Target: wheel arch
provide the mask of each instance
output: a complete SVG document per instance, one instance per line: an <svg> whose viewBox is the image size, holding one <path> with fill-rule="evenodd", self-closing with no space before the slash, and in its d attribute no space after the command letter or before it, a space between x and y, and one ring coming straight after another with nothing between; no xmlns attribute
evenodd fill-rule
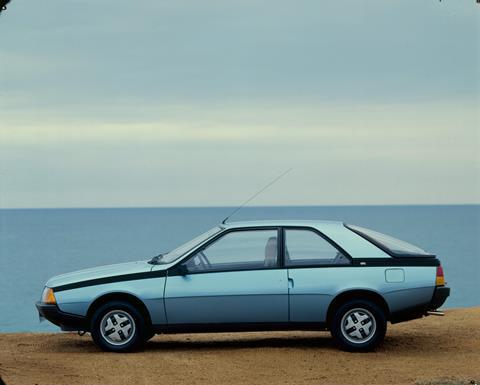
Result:
<svg viewBox="0 0 480 385"><path fill-rule="evenodd" d="M388 321L390 318L390 310L388 304L383 296L379 293L375 291L367 289L353 289L342 292L335 296L333 300L330 303L327 313L327 325L330 325L334 312L337 308L346 302L350 300L361 299L366 299L372 301L382 309Z"/></svg>
<svg viewBox="0 0 480 385"><path fill-rule="evenodd" d="M150 314L144 302L136 296L130 293L124 292L110 292L101 295L94 300L90 305L87 311L87 319L90 323L90 321L96 309L97 309L104 304L113 301L124 301L129 303L137 308L140 312L144 318L145 323L151 328L152 327L152 323Z"/></svg>

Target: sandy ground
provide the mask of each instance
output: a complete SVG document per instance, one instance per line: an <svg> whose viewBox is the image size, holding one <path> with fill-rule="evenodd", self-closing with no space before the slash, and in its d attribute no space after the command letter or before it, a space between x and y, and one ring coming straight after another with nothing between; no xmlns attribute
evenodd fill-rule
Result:
<svg viewBox="0 0 480 385"><path fill-rule="evenodd" d="M169 335L157 336L149 342L143 352L127 354L104 353L94 346L88 334L83 337L70 333L42 334L0 334L0 374L5 384L52 384L56 385L95 384L278 384L393 384L444 385L480 383L480 308L449 310L444 317L430 317L401 324L390 325L383 345L374 353L348 353L336 350L327 332L291 332L200 334L196 335Z"/></svg>

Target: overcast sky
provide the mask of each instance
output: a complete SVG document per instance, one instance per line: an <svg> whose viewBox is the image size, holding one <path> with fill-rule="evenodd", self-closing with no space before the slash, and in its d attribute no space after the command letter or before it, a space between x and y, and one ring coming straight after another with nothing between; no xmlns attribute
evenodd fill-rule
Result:
<svg viewBox="0 0 480 385"><path fill-rule="evenodd" d="M259 205L402 204L480 203L480 7L474 0L374 1L258 1L240 0L236 1L12 0L8 10L0 15L0 207L79 207L236 205L290 166L294 170L252 203Z"/></svg>

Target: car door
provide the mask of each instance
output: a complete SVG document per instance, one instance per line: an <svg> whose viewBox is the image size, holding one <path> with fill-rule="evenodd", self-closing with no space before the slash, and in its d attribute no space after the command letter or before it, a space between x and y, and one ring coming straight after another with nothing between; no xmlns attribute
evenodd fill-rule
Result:
<svg viewBox="0 0 480 385"><path fill-rule="evenodd" d="M289 305L290 311L289 318L290 322L313 322L318 323L325 322L328 306L337 290L337 286L342 284L346 277L345 268L351 267L351 260L339 249L317 231L311 228L284 228L284 255L285 265L288 269L289 289Z"/></svg>
<svg viewBox="0 0 480 385"><path fill-rule="evenodd" d="M183 324L272 323L288 321L288 291L287 270L280 267L278 256L279 252L278 238L279 228L264 228L250 229L228 230L197 251L178 267L168 273L165 290L165 306L168 325ZM184 270L176 275L175 271Z"/></svg>

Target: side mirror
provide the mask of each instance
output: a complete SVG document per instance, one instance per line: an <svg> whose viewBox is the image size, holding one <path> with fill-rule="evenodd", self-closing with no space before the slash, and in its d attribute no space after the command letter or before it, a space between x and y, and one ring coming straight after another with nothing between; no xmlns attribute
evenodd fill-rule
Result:
<svg viewBox="0 0 480 385"><path fill-rule="evenodd" d="M189 273L188 269L186 265L182 263L183 264L178 265L175 270L179 275L184 276L188 274Z"/></svg>

